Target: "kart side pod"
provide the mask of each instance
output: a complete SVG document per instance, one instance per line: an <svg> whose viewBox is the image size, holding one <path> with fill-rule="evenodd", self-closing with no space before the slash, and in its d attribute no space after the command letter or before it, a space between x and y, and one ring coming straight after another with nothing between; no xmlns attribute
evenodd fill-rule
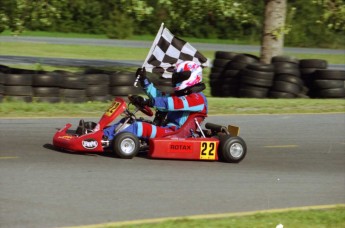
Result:
<svg viewBox="0 0 345 228"><path fill-rule="evenodd" d="M218 160L218 150L219 140L215 138L188 138L184 139L178 138L158 138L154 139L150 139L149 148L149 157L154 158L170 159L193 160Z"/></svg>

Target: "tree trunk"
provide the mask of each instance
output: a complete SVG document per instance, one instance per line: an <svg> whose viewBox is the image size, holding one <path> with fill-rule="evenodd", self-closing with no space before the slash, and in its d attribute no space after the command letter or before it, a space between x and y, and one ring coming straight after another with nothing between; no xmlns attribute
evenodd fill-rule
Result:
<svg viewBox="0 0 345 228"><path fill-rule="evenodd" d="M265 0L265 9L264 26L262 35L261 52L260 61L263 63L270 63L273 56L282 55L283 51L284 38L285 24L286 14L287 0Z"/></svg>

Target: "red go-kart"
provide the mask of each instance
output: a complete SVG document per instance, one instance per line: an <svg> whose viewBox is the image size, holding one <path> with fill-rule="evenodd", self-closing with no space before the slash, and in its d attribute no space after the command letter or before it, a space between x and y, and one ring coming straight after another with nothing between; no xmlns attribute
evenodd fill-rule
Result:
<svg viewBox="0 0 345 228"><path fill-rule="evenodd" d="M69 123L64 127L56 132L53 138L53 145L58 148L73 152L84 152L88 153L103 152L110 150L114 152L118 157L129 159L134 157L141 151L147 151L148 157L152 158L171 159L194 160L218 160L226 162L238 163L246 157L247 149L245 141L239 135L239 127L228 125L227 127L211 123L204 124L206 129L202 129L201 124L207 115L194 114L190 115L184 125L179 129L160 137L147 140L141 139L129 132L121 131L134 121L142 121L153 122L142 118L138 118L134 115L139 111L149 116L153 116L153 112L148 106L142 107L134 102L131 96L128 96L129 100L128 107L126 101L121 97L116 98L100 119L98 123L81 121L76 130L70 130L72 125ZM118 132L112 141L109 140L103 136L103 130L114 120L122 114L124 116L124 120L115 131ZM131 112L128 108L131 104L136 108Z"/></svg>

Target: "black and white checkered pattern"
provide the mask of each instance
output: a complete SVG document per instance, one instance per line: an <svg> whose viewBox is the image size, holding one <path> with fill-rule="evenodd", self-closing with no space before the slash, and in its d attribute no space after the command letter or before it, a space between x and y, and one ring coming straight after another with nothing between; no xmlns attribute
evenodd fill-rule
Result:
<svg viewBox="0 0 345 228"><path fill-rule="evenodd" d="M175 36L162 24L160 29L158 32L156 37L143 65L147 71L159 74L160 75L165 78L171 78L172 72L176 64L185 61L193 61L202 66L203 67L207 67L209 63L208 59L205 57L191 45L187 42Z"/></svg>

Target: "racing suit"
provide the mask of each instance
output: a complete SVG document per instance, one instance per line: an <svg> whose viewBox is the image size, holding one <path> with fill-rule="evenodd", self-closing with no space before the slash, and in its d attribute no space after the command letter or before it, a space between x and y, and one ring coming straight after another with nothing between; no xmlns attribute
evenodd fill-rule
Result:
<svg viewBox="0 0 345 228"><path fill-rule="evenodd" d="M138 137L144 139L159 137L165 134L176 130L180 128L185 122L191 113L196 113L207 114L208 108L207 100L205 96L202 92L194 92L187 95L182 96L178 96L174 94L167 95L156 88L151 82L147 82L143 88L145 92L148 96L153 101L153 105L157 110L162 111L168 112L166 119L166 125L162 126L158 126L145 122L140 121L136 121L121 131L122 132L129 132L134 134ZM104 135L110 140L114 139L115 134L115 130L119 123L118 123L104 129Z"/></svg>

